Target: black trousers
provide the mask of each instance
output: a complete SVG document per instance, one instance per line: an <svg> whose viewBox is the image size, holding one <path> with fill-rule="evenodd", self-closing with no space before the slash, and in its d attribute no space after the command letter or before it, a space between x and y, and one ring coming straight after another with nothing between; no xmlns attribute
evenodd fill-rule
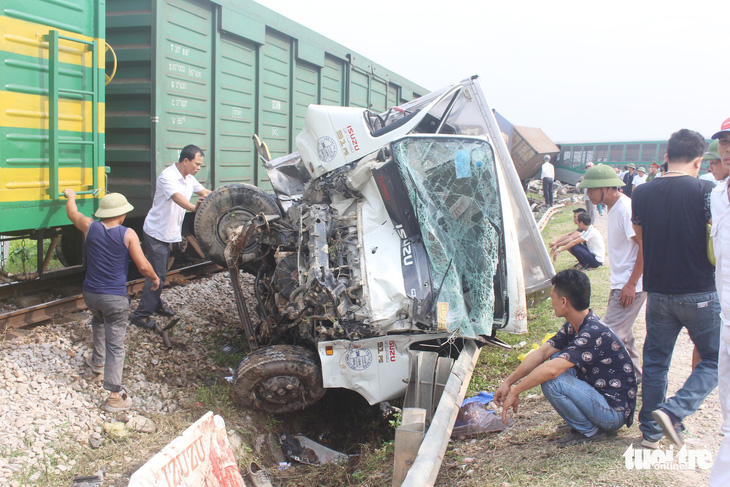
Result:
<svg viewBox="0 0 730 487"><path fill-rule="evenodd" d="M162 291L166 277L168 264L171 253L171 244L155 239L144 232L145 255L160 280L160 287L155 292L151 288L152 284L150 280L146 279L138 307L131 315L135 318L145 318L150 316L162 307L161 296Z"/></svg>
<svg viewBox="0 0 730 487"><path fill-rule="evenodd" d="M553 178L543 178L543 190L544 194L545 202L548 206L553 206Z"/></svg>

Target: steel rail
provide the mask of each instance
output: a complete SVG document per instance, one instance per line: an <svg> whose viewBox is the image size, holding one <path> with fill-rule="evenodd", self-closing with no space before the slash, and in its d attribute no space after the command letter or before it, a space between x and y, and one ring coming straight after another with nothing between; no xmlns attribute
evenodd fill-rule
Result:
<svg viewBox="0 0 730 487"><path fill-rule="evenodd" d="M23 327L51 319L57 314L82 310L86 308L82 294L77 294L72 296L55 300L37 305L0 314L0 330ZM205 262L167 272L166 285L174 281L183 282L200 275L223 270L221 267L211 262ZM143 289L145 278L127 282L128 293L133 294Z"/></svg>

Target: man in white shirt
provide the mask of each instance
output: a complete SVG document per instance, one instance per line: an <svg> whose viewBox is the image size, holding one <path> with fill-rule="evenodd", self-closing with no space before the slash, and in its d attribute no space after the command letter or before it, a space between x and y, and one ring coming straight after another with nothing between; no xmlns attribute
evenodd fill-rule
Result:
<svg viewBox="0 0 730 487"><path fill-rule="evenodd" d="M721 429L724 436L713 467L710 479L710 487L718 487L730 484L730 198L727 175L730 170L730 117L722 125L720 131L713 135L714 142L710 147L711 152L716 141L716 156L720 158L726 177L715 186L711 193L712 228L711 232L716 262L715 278L721 311L721 325L718 370L718 390L724 421Z"/></svg>
<svg viewBox="0 0 730 487"><path fill-rule="evenodd" d="M700 176L700 179L707 179L716 184L721 181L727 178L730 173L730 168L724 166L718 151L718 140L714 140L710 145L707 152L705 152L702 159L703 163L707 160L709 172L706 175ZM704 177L710 175L712 179Z"/></svg>
<svg viewBox="0 0 730 487"><path fill-rule="evenodd" d="M637 383L641 382L642 372L641 363L632 329L634 322L646 299L646 294L642 289L643 257L641 249L641 241L634 230L631 220L631 199L618 190L624 184L608 166L600 165L587 170L579 187L584 188L594 204L605 203L608 208L608 252L610 263L610 284L611 288L606 312L603 321L623 342L633 362Z"/></svg>
<svg viewBox="0 0 730 487"><path fill-rule="evenodd" d="M601 266L604 261L605 253L605 246L602 235L590 222L590 216L586 213L580 213L577 218L578 222L578 227L581 232L580 236L562 246L552 253L554 261L560 252L568 250L578 261L577 267L588 270Z"/></svg>
<svg viewBox="0 0 730 487"><path fill-rule="evenodd" d="M542 166L541 178L543 182L543 190L545 202L549 206L553 206L553 183L555 175L554 170L554 166L550 162L550 155L544 155L544 162Z"/></svg>
<svg viewBox="0 0 730 487"><path fill-rule="evenodd" d="M635 174L633 178L633 185L635 189L638 186L647 182L647 178L645 170L645 168L640 166L641 167L638 167Z"/></svg>
<svg viewBox="0 0 730 487"><path fill-rule="evenodd" d="M211 192L202 186L194 176L200 169L204 156L203 151L195 145L188 145L182 149L178 162L164 169L157 178L155 194L152 207L148 213L143 226L144 234L145 253L160 281L158 289L153 291L151 281L146 279L139 305L130 318L131 323L144 328L153 329L154 325L149 317L154 313L166 316L174 316L174 311L165 307L161 300L161 293L165 281L171 249L171 244L182 240L181 228L186 211L195 211L197 207L189 201L194 192L200 197L198 204Z"/></svg>

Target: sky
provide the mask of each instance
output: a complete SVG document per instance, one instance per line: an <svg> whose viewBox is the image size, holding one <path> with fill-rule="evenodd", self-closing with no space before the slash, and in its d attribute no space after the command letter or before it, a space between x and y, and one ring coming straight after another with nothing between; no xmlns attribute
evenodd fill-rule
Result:
<svg viewBox="0 0 730 487"><path fill-rule="evenodd" d="M339 2L321 0L255 0L269 8L329 38L380 65L432 91L477 73L489 104L513 124L541 128L554 142L664 140L680 128L694 129L708 139L730 115L730 2L723 0L665 1L647 0L592 1L478 0L445 1L423 0L354 0Z"/></svg>

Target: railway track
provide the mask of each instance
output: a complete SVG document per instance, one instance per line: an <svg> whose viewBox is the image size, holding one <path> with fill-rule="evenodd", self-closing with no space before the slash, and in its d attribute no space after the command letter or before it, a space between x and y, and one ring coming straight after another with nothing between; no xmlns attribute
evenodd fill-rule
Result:
<svg viewBox="0 0 730 487"><path fill-rule="evenodd" d="M22 327L43 322L52 319L56 314L78 311L86 309L82 294L75 294L71 296L24 308L0 314L0 331L9 329ZM206 262L168 271L166 285L175 282L184 282L203 275L207 275L222 270L221 267L211 262ZM144 285L144 278L128 282L128 293L133 294L141 290ZM27 283L26 292L34 292L31 283ZM35 292L39 293L39 288L35 288Z"/></svg>

